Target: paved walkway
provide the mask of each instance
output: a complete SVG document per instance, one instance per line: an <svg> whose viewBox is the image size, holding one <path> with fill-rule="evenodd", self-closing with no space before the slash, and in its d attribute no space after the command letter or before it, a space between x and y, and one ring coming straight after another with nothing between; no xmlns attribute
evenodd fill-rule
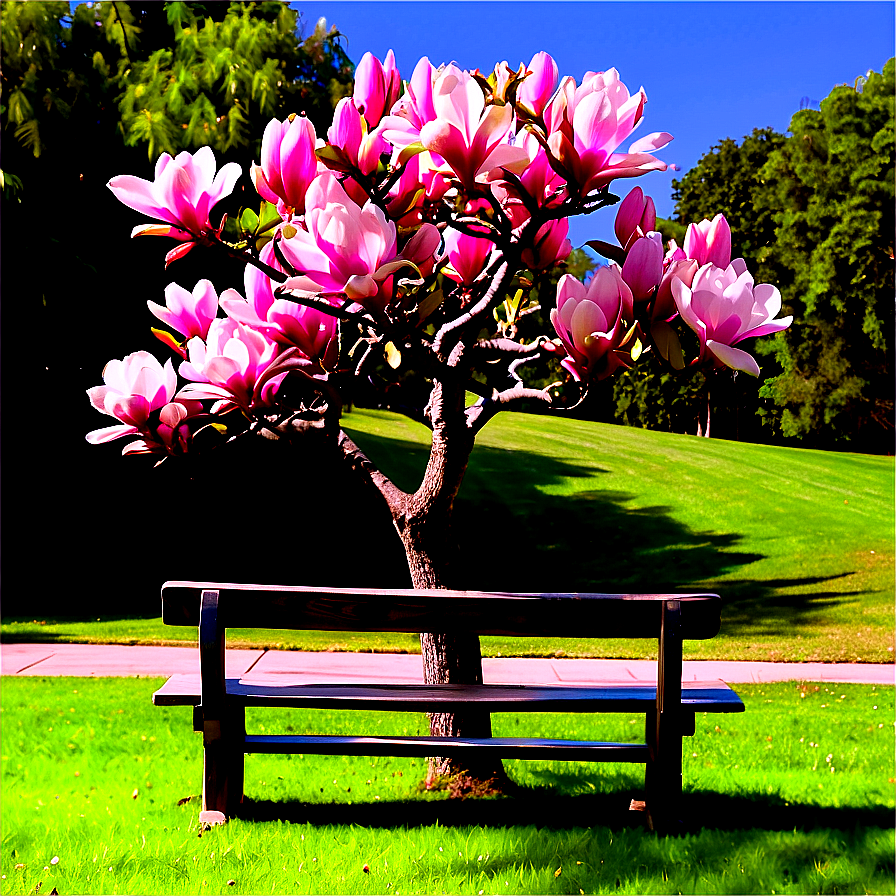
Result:
<svg viewBox="0 0 896 896"><path fill-rule="evenodd" d="M169 676L176 673L199 673L198 649L185 647L61 644L12 644L0 644L0 674L7 676ZM287 675L297 682L324 682L331 679L345 682L422 683L422 661L419 655L246 650L226 651L226 673L228 677ZM683 680L723 680L729 683L801 680L818 682L894 685L894 664L852 664L687 661L683 662ZM484 681L495 684L584 683L595 681L655 681L656 663L652 661L579 659L483 658Z"/></svg>

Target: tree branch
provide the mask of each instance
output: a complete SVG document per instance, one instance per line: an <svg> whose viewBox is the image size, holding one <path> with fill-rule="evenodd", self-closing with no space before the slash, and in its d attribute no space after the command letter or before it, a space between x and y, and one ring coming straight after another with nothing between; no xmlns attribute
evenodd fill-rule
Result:
<svg viewBox="0 0 896 896"><path fill-rule="evenodd" d="M365 314L347 311L345 307L334 306L327 303L318 301L318 297L335 296L345 296L341 293L319 293L314 298L297 295L281 287L277 287L274 291L274 298L285 299L346 321L353 321L360 324L369 326L376 323L373 319Z"/></svg>
<svg viewBox="0 0 896 896"><path fill-rule="evenodd" d="M527 388L520 382L512 388L498 392L494 392L492 396L466 409L467 427L474 435L480 431L490 419L496 415L499 411L508 409L509 405L527 399L541 400L549 404L553 402L547 389L543 390Z"/></svg>
<svg viewBox="0 0 896 896"><path fill-rule="evenodd" d="M465 325L487 310L492 300L503 282L508 270L508 264L506 260L501 263L495 274L491 285L479 301L468 311L462 314L458 318L443 325L439 331L433 343L433 350L439 358L443 358L442 345L445 339L449 334Z"/></svg>
<svg viewBox="0 0 896 896"><path fill-rule="evenodd" d="M539 336L533 343L523 344L508 338L499 338L480 340L475 346L478 351L490 356L498 357L512 355L527 357L534 357L540 352L549 337Z"/></svg>
<svg viewBox="0 0 896 896"><path fill-rule="evenodd" d="M355 472L361 476L368 485L374 488L386 502L394 520L405 514L411 496L400 489L387 477L380 471L353 440L346 434L344 430L340 430L337 439L337 445L344 459Z"/></svg>

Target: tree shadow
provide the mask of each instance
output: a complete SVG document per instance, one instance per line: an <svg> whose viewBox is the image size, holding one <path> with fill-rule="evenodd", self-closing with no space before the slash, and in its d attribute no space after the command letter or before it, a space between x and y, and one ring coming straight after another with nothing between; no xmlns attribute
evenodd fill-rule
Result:
<svg viewBox="0 0 896 896"><path fill-rule="evenodd" d="M607 793L560 795L539 789L521 788L517 795L481 799L401 800L342 803L318 803L295 800L278 801L246 799L239 812L239 818L257 822L278 820L294 823L320 825L354 825L373 828L468 827L512 828L530 826L559 830L587 827L606 827L614 830L647 827L645 812L631 810L631 800L644 800L643 792L635 788ZM823 829L844 830L860 827L890 828L893 824L893 811L883 806L823 807L809 803L797 803L775 794L732 795L697 791L684 794L680 804L681 832L696 832L702 829L725 831L783 831Z"/></svg>
<svg viewBox="0 0 896 896"><path fill-rule="evenodd" d="M793 632L833 605L850 602L863 592L833 591L829 583L851 574L760 581L750 578L728 578L717 586L706 585L764 558L761 553L740 549L745 533L708 531L689 526L674 516L674 508L665 505L633 506L640 495L599 487L599 479L609 471L596 464L586 466L535 453L476 446L456 504L454 533L463 559L455 577L458 587L488 591L589 591L615 593L718 590L723 596L723 631L730 635L779 635ZM363 445L374 460L388 463L388 471L403 488L411 488L420 481L429 451L423 446L402 452L403 442L363 433ZM570 494L555 494L571 479L589 479L598 486ZM779 593L801 585L802 593Z"/></svg>
<svg viewBox="0 0 896 896"><path fill-rule="evenodd" d="M366 587L408 587L410 583L403 550L383 502L359 483L337 458L313 443L298 448L253 438L207 454L195 464L168 461L154 469L154 457L118 458L116 447L81 444L69 454L50 458L51 448L40 441L31 447L27 470L36 474L40 489L6 490L4 516L17 524L5 527L3 617L136 618L160 615L160 584L172 579ZM634 507L635 494L598 487L603 470L527 451L501 449L477 445L456 505L454 537L461 549L453 583L462 588L507 591L592 591L615 592L705 590L710 583L762 558L761 554L740 549L744 533L703 531L680 522L669 506ZM747 578L724 582L723 632L769 634L790 632L830 605L850 600L850 596L824 587L833 577L758 582ZM363 448L402 487L412 491L419 483L429 452L427 445L364 433L357 437ZM572 478L596 483L571 495L554 493ZM811 585L800 594L778 595L778 588Z"/></svg>

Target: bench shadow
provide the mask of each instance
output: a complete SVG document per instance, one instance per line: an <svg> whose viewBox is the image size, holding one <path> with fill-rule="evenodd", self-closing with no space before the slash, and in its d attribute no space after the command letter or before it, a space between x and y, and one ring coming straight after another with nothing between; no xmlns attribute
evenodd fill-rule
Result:
<svg viewBox="0 0 896 896"><path fill-rule="evenodd" d="M525 789L516 796L460 800L400 800L328 804L310 803L297 800L279 801L245 799L239 814L240 819L256 822L279 820L290 823L320 825L354 825L373 828L409 828L433 826L510 828L531 826L557 830L587 827L630 828L647 828L646 813L630 809L631 799L643 799L643 794L636 791L563 796ZM884 807L823 807L786 801L776 794L734 795L697 791L683 795L681 832L696 832L700 830L737 831L751 830L782 831L823 829L844 830L865 827L889 828L893 826L893 811Z"/></svg>

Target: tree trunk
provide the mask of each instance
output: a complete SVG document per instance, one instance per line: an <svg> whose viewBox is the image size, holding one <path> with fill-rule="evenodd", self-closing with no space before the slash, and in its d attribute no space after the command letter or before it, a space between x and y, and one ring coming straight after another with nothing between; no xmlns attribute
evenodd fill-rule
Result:
<svg viewBox="0 0 896 896"><path fill-rule="evenodd" d="M339 435L339 445L347 461L373 485L389 506L395 528L403 544L413 587L421 589L463 588L466 584L456 573L462 562L457 545L452 536L453 503L463 479L475 435L467 428L463 405L464 391L462 385L447 390L443 383L435 382L431 396L432 444L427 468L420 486L413 495L402 491L383 475L344 432ZM477 685L483 682L479 637L471 633L420 633L425 683ZM493 793L511 788L500 760L490 759L465 762L445 757L430 758L426 787L447 786L453 796ZM472 711L461 713L430 713L430 731L433 736L485 738L491 736L491 721L488 712Z"/></svg>
<svg viewBox="0 0 896 896"><path fill-rule="evenodd" d="M482 684L483 680L479 637L472 633L420 633L425 684ZM452 567L453 542L443 526L434 527L426 523L403 530L402 534L413 586L422 589L448 588L444 576ZM454 796L502 792L509 784L500 760L479 760L474 763L446 757L430 757L426 782L427 789L446 784ZM430 734L436 736L486 738L492 735L490 715L486 712L469 711L462 713L430 713Z"/></svg>

